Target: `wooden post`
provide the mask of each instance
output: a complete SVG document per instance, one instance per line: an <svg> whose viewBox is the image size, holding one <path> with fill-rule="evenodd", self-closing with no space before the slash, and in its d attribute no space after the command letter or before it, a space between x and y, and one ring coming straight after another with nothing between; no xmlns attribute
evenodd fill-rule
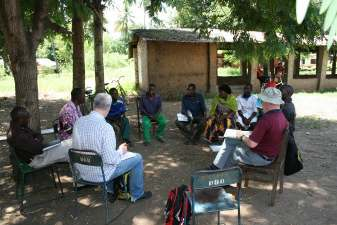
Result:
<svg viewBox="0 0 337 225"><path fill-rule="evenodd" d="M326 78L326 72L328 60L329 54L328 56L328 51L326 50L326 46L320 46L318 47L317 64L317 85L316 90L318 91L322 88L324 88L324 82Z"/></svg>
<svg viewBox="0 0 337 225"><path fill-rule="evenodd" d="M295 55L294 53L289 53L288 57L287 72L287 82L290 86L292 84L294 75L294 71Z"/></svg>
<svg viewBox="0 0 337 225"><path fill-rule="evenodd" d="M250 64L251 64L250 77L250 83L251 83L253 87L253 91L256 92L260 92L260 83L258 79L257 78L257 67L258 63L257 60L253 59Z"/></svg>
<svg viewBox="0 0 337 225"><path fill-rule="evenodd" d="M134 62L135 78L135 87L137 91L139 88L139 75L138 60L138 55L137 46L135 47L133 47L133 54Z"/></svg>

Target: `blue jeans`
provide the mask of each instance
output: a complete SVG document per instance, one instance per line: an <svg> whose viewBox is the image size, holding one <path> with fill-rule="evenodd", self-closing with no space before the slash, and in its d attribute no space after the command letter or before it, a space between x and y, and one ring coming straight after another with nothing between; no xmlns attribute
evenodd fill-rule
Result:
<svg viewBox="0 0 337 225"><path fill-rule="evenodd" d="M221 169L223 168L227 168L232 167L238 165L239 162L250 165L257 166L264 166L270 164L272 161L262 158L262 156L252 151L251 151L249 147L239 140L230 138L225 138L221 149L217 154L216 158L214 160L213 164L219 168Z"/></svg>
<svg viewBox="0 0 337 225"><path fill-rule="evenodd" d="M108 192L113 193L113 179L129 171L131 172L130 175L130 183L131 201L135 201L141 197L144 193L144 186L143 165L143 159L141 155L135 152L136 156L125 160L122 160L117 166L109 181L107 183L107 188Z"/></svg>

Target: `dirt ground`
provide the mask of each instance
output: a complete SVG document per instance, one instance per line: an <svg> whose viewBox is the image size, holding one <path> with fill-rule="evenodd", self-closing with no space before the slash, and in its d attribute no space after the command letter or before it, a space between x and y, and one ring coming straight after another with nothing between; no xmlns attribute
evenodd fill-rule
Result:
<svg viewBox="0 0 337 225"><path fill-rule="evenodd" d="M300 173L285 178L284 193L277 195L275 207L268 207L270 184L251 182L249 187L243 189L242 202L242 224L316 225L328 225L337 224L337 139L337 98L311 95L295 95L295 103L298 113L296 138L304 159L304 168ZM136 116L134 104L130 105L129 117L132 121L134 146L129 150L141 153L144 159L145 177L145 189L153 191L152 199L138 202L133 204L122 201L117 201L109 206L110 218L120 215L110 224L121 225L147 225L164 224L163 213L168 191L176 186L189 183L191 173L208 165L214 157L205 143L194 146L187 146L183 144L184 140L174 125L175 114L180 108L180 102L165 102L163 106L169 121L166 136L167 143L163 144L154 141L150 147L144 147L138 136L136 125ZM62 181L64 185L65 195L62 199L48 200L56 196L55 189L48 183L49 179L45 174L39 174L28 180L33 190L27 197L27 204L34 204L26 208L25 214L20 214L15 196L15 185L11 176L11 168L8 158L8 147L6 142L0 142L0 225L11 224L35 224L61 225L104 224L104 208L102 204L101 191L97 188L92 188L81 190L78 203L75 202L69 170L66 165L61 168ZM65 100L41 100L41 107L42 127L49 127ZM0 132L2 136L8 126L10 109L15 105L13 99L0 99ZM236 224L236 211L221 212L221 224ZM205 216L198 217L198 224L216 224L216 217L213 213ZM40 200L45 203L36 205Z"/></svg>

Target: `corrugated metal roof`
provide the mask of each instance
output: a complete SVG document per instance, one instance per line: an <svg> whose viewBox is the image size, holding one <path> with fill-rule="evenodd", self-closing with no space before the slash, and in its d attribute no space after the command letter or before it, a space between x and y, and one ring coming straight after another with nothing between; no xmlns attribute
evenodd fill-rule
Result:
<svg viewBox="0 0 337 225"><path fill-rule="evenodd" d="M146 40L157 41L163 41L182 42L201 42L205 43L214 42L214 40L200 37L199 33L193 31L188 29L137 29L132 31L133 35L133 37L138 37Z"/></svg>

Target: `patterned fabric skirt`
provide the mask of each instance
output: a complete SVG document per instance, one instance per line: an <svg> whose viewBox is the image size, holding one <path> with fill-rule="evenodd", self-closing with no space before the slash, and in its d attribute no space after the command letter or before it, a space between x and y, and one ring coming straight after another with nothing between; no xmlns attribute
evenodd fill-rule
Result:
<svg viewBox="0 0 337 225"><path fill-rule="evenodd" d="M207 140L212 143L217 142L222 140L222 139L218 137L223 136L227 128L231 128L231 129L235 128L235 119L234 114L232 114L228 116L222 119L221 119L217 116L209 117L206 123L205 133L204 133Z"/></svg>

